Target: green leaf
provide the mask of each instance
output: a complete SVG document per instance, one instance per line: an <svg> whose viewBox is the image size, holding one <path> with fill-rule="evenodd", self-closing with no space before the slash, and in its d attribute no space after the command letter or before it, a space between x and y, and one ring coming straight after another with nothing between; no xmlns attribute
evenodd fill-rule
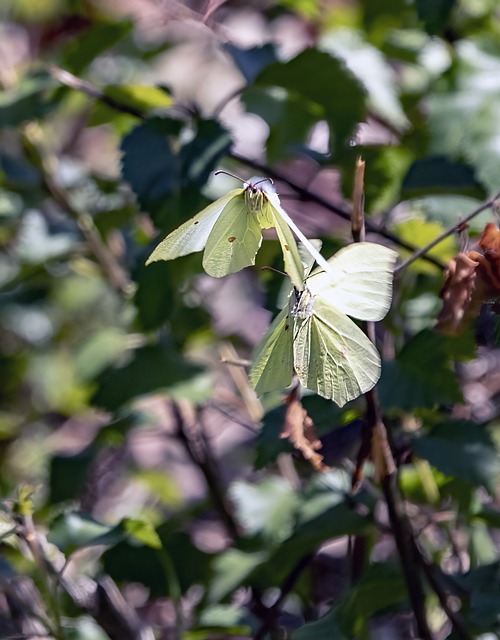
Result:
<svg viewBox="0 0 500 640"><path fill-rule="evenodd" d="M452 368L453 359L466 359L473 356L476 347L468 334L458 337L446 337L427 329L422 331L409 340L395 361L384 362L380 381L378 386L381 402L385 410L396 409L407 411L417 408L431 408L435 406L461 401L462 395L456 375Z"/></svg>
<svg viewBox="0 0 500 640"><path fill-rule="evenodd" d="M91 334L78 351L75 356L75 367L78 377L83 380L92 380L107 367L115 361L120 354L124 351L126 344L126 335L120 330L116 328L105 328Z"/></svg>
<svg viewBox="0 0 500 640"><path fill-rule="evenodd" d="M413 163L404 179L402 187L402 194L404 198L410 198L429 193L443 193L447 194L454 193L484 198L486 194L475 179L474 170L469 166L460 162L454 162L442 156L436 156L417 160Z"/></svg>
<svg viewBox="0 0 500 640"><path fill-rule="evenodd" d="M449 476L455 477L466 483L476 486L484 486L490 493L494 494L497 477L500 470L500 464L495 446L486 428L482 425L466 421L449 421L434 428L430 433L415 440L413 447L414 453L418 456L427 460L439 471Z"/></svg>
<svg viewBox="0 0 500 640"><path fill-rule="evenodd" d="M241 98L247 110L258 115L269 125L270 131L266 146L268 158L271 163L293 155L297 151L307 138L314 124L321 118L322 112L320 108L312 102L304 99L301 95L291 95L280 92L274 88L251 86L243 91Z"/></svg>
<svg viewBox="0 0 500 640"><path fill-rule="evenodd" d="M24 77L19 84L14 88L0 92L0 129L3 127L15 127L20 125L26 121L35 120L44 116L55 106L51 98L52 90L56 85L54 79L44 72L38 72L31 75Z"/></svg>
<svg viewBox="0 0 500 640"><path fill-rule="evenodd" d="M125 518L121 523L128 537L138 541L147 546L154 549L161 549L162 545L161 540L152 523L137 519Z"/></svg>
<svg viewBox="0 0 500 640"><path fill-rule="evenodd" d="M362 84L368 92L368 107L374 112L398 130L403 130L408 127L409 123L399 100L396 76L391 66L379 49L365 41L359 32L346 29L336 29L322 36L319 44L320 48L343 60L347 67Z"/></svg>
<svg viewBox="0 0 500 640"><path fill-rule="evenodd" d="M232 548L220 555L214 562L214 576L210 583L209 594L209 602L218 602L223 600L229 596L242 584L246 584L253 571L266 562L269 554L264 550L251 553Z"/></svg>
<svg viewBox="0 0 500 640"><path fill-rule="evenodd" d="M348 637L341 631L338 614L338 607L334 606L328 613L318 620L307 624L301 627L292 633L292 640L348 640Z"/></svg>
<svg viewBox="0 0 500 640"><path fill-rule="evenodd" d="M181 222L183 213L194 213L202 207L204 202L199 193L200 188L205 184L210 174L222 156L228 151L231 141L229 133L215 120L197 120L190 130L180 121L169 118L156 117L147 120L133 130L123 139L121 147L123 152L122 171L124 179L128 181L136 195L141 208L151 214L157 226L163 230L169 231ZM182 130L185 135L180 138L185 140L184 144L178 140ZM148 162L143 161L147 152Z"/></svg>
<svg viewBox="0 0 500 640"><path fill-rule="evenodd" d="M225 43L224 48L231 56L244 77L247 83L252 83L260 72L267 66L277 60L275 49L273 43L266 43L265 45L244 49L237 46L231 43Z"/></svg>
<svg viewBox="0 0 500 640"><path fill-rule="evenodd" d="M99 22L95 23L86 31L77 38L71 40L63 55L63 67L76 75L80 75L100 54L114 46L118 42L123 39L131 32L133 25L132 21L124 21L122 22Z"/></svg>
<svg viewBox="0 0 500 640"><path fill-rule="evenodd" d="M273 545L288 537L292 532L296 510L298 506L299 499L296 492L287 481L277 477L269 477L259 482L251 484L241 481L232 484L229 491L229 495L236 508L237 518L248 534L253 535L260 534Z"/></svg>
<svg viewBox="0 0 500 640"><path fill-rule="evenodd" d="M207 584L211 570L212 556L199 550L192 542L187 534L180 532L172 532L168 525L163 525L156 530L162 545L162 550L148 546L138 546L136 541L123 541L109 549L103 555L103 568L115 581L138 582L143 584L150 589L152 597L165 596L175 593L179 586L183 594L192 586Z"/></svg>
<svg viewBox="0 0 500 640"><path fill-rule="evenodd" d="M416 6L419 19L423 21L427 32L432 35L442 34L449 22L451 11L456 4L456 0L416 0Z"/></svg>
<svg viewBox="0 0 500 640"><path fill-rule="evenodd" d="M254 464L256 469L261 469L270 463L275 462L278 456L282 453L290 453L294 450L293 446L288 439L284 439L280 437L283 427L286 409L285 405L281 404L279 406L266 413L262 420L262 426L258 434L257 438L255 462Z"/></svg>
<svg viewBox="0 0 500 640"><path fill-rule="evenodd" d="M444 230L442 226L436 222L428 221L417 217L416 212L410 211L411 217L404 221L394 226L394 230L401 239L412 244L417 248L424 247L440 235ZM427 251L427 255L431 256L439 260L442 264L446 264L457 252L456 240L451 235L437 245ZM412 263L408 268L418 272L434 274L438 268L425 261L419 259Z"/></svg>
<svg viewBox="0 0 500 640"><path fill-rule="evenodd" d="M498 165L500 161L500 150L495 142L500 135L500 122L497 116L496 106L500 98L500 89L497 82L490 82L500 74L500 60L496 52L490 52L488 46L481 47L480 43L465 39L456 43L454 49L455 55L454 72L447 84L440 85L441 90L428 97L426 103L430 133L430 153L441 155L445 154L453 160L463 160L475 169L475 178L491 193L498 191Z"/></svg>
<svg viewBox="0 0 500 640"><path fill-rule="evenodd" d="M358 123L362 120L365 114L365 90L361 84L338 58L314 49L307 49L294 58L286 62L275 62L263 70L256 78L255 85L265 87L279 87L287 91L289 96L295 99L299 98L304 101L304 105L309 104L309 112L315 116L317 121L327 120L330 130L330 148L339 154L352 136Z"/></svg>
<svg viewBox="0 0 500 640"><path fill-rule="evenodd" d="M110 532L114 531L114 527L101 523L94 519L90 514L78 511L74 511L60 514L52 523L47 536L49 542L55 545L64 553L69 554L78 549L85 547L103 544L105 539L107 544L112 544L123 539L123 533L116 533L115 537L109 537Z"/></svg>
<svg viewBox="0 0 500 640"><path fill-rule="evenodd" d="M190 364L175 353L172 348L147 346L138 349L132 353L129 361L121 367L107 369L98 379L98 388L92 399L93 403L110 411L116 410L132 401L135 397L156 393L168 393L175 396L188 392L193 393L201 399L210 391L204 382L200 387L199 373L203 372L201 368Z"/></svg>

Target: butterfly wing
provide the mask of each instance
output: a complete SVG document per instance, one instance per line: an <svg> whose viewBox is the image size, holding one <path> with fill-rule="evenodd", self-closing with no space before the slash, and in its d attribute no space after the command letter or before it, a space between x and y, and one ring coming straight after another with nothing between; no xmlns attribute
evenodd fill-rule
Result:
<svg viewBox="0 0 500 640"><path fill-rule="evenodd" d="M380 376L381 364L379 355L373 344L352 320L320 299L314 298L314 311L308 317L296 320L296 329L293 346L295 370L303 386L323 397L332 400L341 407L346 403L373 388Z"/></svg>
<svg viewBox="0 0 500 640"><path fill-rule="evenodd" d="M288 305L275 318L263 340L258 344L253 356L253 364L249 374L249 380L258 395L270 391L287 388L291 383L293 374L293 319L290 315Z"/></svg>
<svg viewBox="0 0 500 640"><path fill-rule="evenodd" d="M242 193L243 189L238 189L230 192L207 207L195 216L184 223L167 236L155 249L147 260L146 265L159 260L171 260L184 255L202 250L205 246L208 238L218 218L226 206L233 198Z"/></svg>
<svg viewBox="0 0 500 640"><path fill-rule="evenodd" d="M221 277L238 271L255 263L255 257L262 241L261 227L256 213L250 211L246 204L244 190L238 190L238 194L229 200L213 226L207 240L203 260L203 267L208 274L214 277Z"/></svg>
<svg viewBox="0 0 500 640"><path fill-rule="evenodd" d="M329 260L330 272L316 271L307 279L307 287L315 297L320 297L341 312L359 319L369 321L379 321L388 313L392 298L393 272L397 256L396 252L382 245L374 243L362 242L350 245L340 250Z"/></svg>
<svg viewBox="0 0 500 640"><path fill-rule="evenodd" d="M289 227L270 202L269 205L272 214L273 226L275 227L278 238L282 248L285 270L292 282L295 288L299 291L303 289L305 276L304 267L297 245L295 238Z"/></svg>

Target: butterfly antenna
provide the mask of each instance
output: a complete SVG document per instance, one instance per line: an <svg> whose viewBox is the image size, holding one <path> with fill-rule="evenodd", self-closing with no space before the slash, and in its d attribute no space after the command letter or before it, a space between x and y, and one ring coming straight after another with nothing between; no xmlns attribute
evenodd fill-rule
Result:
<svg viewBox="0 0 500 640"><path fill-rule="evenodd" d="M263 182L268 181L273 185L274 185L274 182L272 178L267 177L260 180L253 184L254 187Z"/></svg>
<svg viewBox="0 0 500 640"><path fill-rule="evenodd" d="M214 172L214 175L224 174L228 176L232 177L238 180L243 183L244 183L247 181L242 178L236 175L224 170L218 170Z"/></svg>

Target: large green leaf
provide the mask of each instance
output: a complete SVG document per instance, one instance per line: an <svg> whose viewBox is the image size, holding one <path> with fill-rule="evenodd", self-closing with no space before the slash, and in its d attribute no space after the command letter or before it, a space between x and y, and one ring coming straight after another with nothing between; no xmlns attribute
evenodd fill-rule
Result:
<svg viewBox="0 0 500 640"><path fill-rule="evenodd" d="M122 173L133 189L142 208L151 214L157 226L169 231L181 222L183 213L194 213L204 205L204 201L199 192L219 160L228 151L231 142L230 135L218 122L211 120L197 120L190 129L183 122L169 118L154 117L145 121L133 130L123 139L121 147L123 152ZM178 138L183 130L186 142L179 144Z"/></svg>
<svg viewBox="0 0 500 640"><path fill-rule="evenodd" d="M457 194L467 195L481 198L485 196L485 192L477 182L472 168L464 163L454 162L442 156L436 156L417 160L412 164L404 179L402 186L402 197L410 198L430 193Z"/></svg>
<svg viewBox="0 0 500 640"><path fill-rule="evenodd" d="M125 21L123 22L98 22L94 24L76 39L71 39L69 44L63 54L63 64L64 68L79 76L100 54L109 49L125 37L131 32L133 25L132 21Z"/></svg>
<svg viewBox="0 0 500 640"><path fill-rule="evenodd" d="M168 393L174 396L191 395L192 399L205 397L209 391L206 379L200 376L202 369L189 363L176 354L172 348L147 346L138 349L132 353L128 362L120 367L107 369L98 379L98 388L93 397L93 403L113 412L137 397L153 393Z"/></svg>
<svg viewBox="0 0 500 640"><path fill-rule="evenodd" d="M423 22L428 33L432 35L440 34L444 31L448 24L452 9L457 4L456 0L416 0L416 5L418 16Z"/></svg>
<svg viewBox="0 0 500 640"><path fill-rule="evenodd" d="M429 111L430 143L430 152L436 154L446 154L453 159L464 160L475 169L476 178L487 190L494 192L498 190L498 164L500 160L500 151L496 142L500 133L500 123L497 117L497 106L500 99L500 58L495 51L490 51L488 45L482 46L480 41L462 40L455 45L456 59L453 75L448 85L441 85L442 89L427 98L426 105Z"/></svg>
<svg viewBox="0 0 500 640"><path fill-rule="evenodd" d="M449 421L434 428L429 434L416 439L413 446L414 454L427 460L442 473L459 479L475 486L484 486L490 493L494 493L498 474L500 470L500 464L497 451L487 429L482 425L466 421Z"/></svg>
<svg viewBox="0 0 500 640"><path fill-rule="evenodd" d="M19 84L13 88L0 92L0 129L3 127L16 127L27 121L35 120L42 117L54 108L55 104L52 98L52 91L56 85L54 79L46 73L40 71L24 77Z"/></svg>
<svg viewBox="0 0 500 640"><path fill-rule="evenodd" d="M275 62L264 69L256 78L255 85L263 87L277 87L285 90L291 99L302 100L304 106L317 121L327 120L330 130L330 149L341 155L342 147L348 143L353 134L358 123L365 117L365 89L341 60L332 55L315 49L308 49L286 62Z"/></svg>
<svg viewBox="0 0 500 640"><path fill-rule="evenodd" d="M404 347L396 360L384 363L381 377L378 388L381 402L385 409L399 409L407 411L417 408L428 408L461 401L462 395L456 375L452 368L453 361L472 357L476 348L468 334L457 338L443 336L428 330L423 330L412 338Z"/></svg>
<svg viewBox="0 0 500 640"><path fill-rule="evenodd" d="M334 605L329 612L317 621L308 623L292 633L292 640L348 640L348 636L343 633L340 628L338 608Z"/></svg>
<svg viewBox="0 0 500 640"><path fill-rule="evenodd" d="M399 99L395 74L392 68L379 49L365 41L360 32L346 29L338 29L325 34L320 41L320 48L343 60L348 68L359 80L368 92L368 99L367 106L376 114L385 120L395 129L402 130L409 126L409 122L404 112Z"/></svg>

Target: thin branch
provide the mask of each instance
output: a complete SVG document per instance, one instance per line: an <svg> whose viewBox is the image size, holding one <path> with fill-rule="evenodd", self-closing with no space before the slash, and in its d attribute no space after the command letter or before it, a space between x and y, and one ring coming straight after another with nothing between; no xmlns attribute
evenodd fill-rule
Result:
<svg viewBox="0 0 500 640"><path fill-rule="evenodd" d="M399 272L419 258L425 257L428 258L427 253L433 248L445 239L457 231L475 217L487 209L495 206L495 204L500 197L500 191L493 196L487 199L467 216L454 225L450 227L432 241L425 246L417 250L406 260L395 269L395 273Z"/></svg>
<svg viewBox="0 0 500 640"><path fill-rule="evenodd" d="M293 189L301 199L316 203L331 212L343 219L349 221L351 220L351 211L343 208L320 196L307 188L304 187L282 173L263 164L235 153L230 153L227 155L240 163L253 168L277 181L283 182ZM415 252L418 249L413 245L401 239L395 234L389 231L367 219L365 222L366 229L371 232L379 235L392 242L398 246L411 252ZM444 265L438 260L431 256L423 255L422 258L440 269L444 269Z"/></svg>
<svg viewBox="0 0 500 640"><path fill-rule="evenodd" d="M205 479L210 495L229 536L234 540L238 540L240 536L237 524L233 517L232 513L219 479L218 471L207 440L201 430L194 434L193 428L196 417L191 409L192 415L186 420L186 405L173 401L171 405L177 428L177 435L192 462L199 468Z"/></svg>
<svg viewBox="0 0 500 640"><path fill-rule="evenodd" d="M382 415L376 387L365 393L366 407L366 418L363 441L365 446L360 448L367 450L366 444L369 442L377 476L380 480L387 508L393 536L397 547L414 615L419 637L423 640L432 640L433 636L427 621L425 603L425 595L420 574L416 571L415 544L411 527L405 512L397 481L397 469L387 436L387 431L382 419ZM363 242L365 228L363 202L364 187L363 183L364 171L364 163L358 161L355 174L355 191L353 200L356 204L351 223L352 234L354 242ZM375 324L371 322L364 322L364 330L371 341L375 342ZM358 541L358 545L352 545L359 555L364 552L363 544ZM356 470L359 474L362 461L358 455ZM358 573L361 569L353 563L353 570ZM359 563L360 557L352 558Z"/></svg>
<svg viewBox="0 0 500 640"><path fill-rule="evenodd" d="M273 605L269 608L265 617L260 627L254 635L254 640L263 640L268 633L272 630L275 621L280 612L283 603L286 598L294 586L301 574L310 564L315 554L308 554L301 558L286 577L281 588L279 597Z"/></svg>
<svg viewBox="0 0 500 640"><path fill-rule="evenodd" d="M30 153L35 157L41 173L44 186L51 197L60 208L75 221L95 258L100 265L111 285L119 292L128 295L131 291L131 285L125 272L111 251L102 239L90 215L81 212L71 204L65 192L56 182L53 177L53 166L57 161L56 157L48 156L40 143L41 130L33 123L24 128L23 135L24 143Z"/></svg>
<svg viewBox="0 0 500 640"><path fill-rule="evenodd" d="M294 190L301 199L316 203L345 220L350 220L351 212L327 200L305 187L300 185L290 178L264 164L258 162L235 153L230 153L229 156L240 163L253 168L270 177L285 183ZM48 65L48 71L57 81L68 87L81 92L117 110L134 116L141 119L145 119L145 114L142 110L131 107L107 95L94 85L54 65ZM398 246L411 252L417 251L415 246L402 240L395 234L377 225L368 219L365 224L369 231L377 234L394 243ZM443 264L431 256L424 255L421 257L441 269L445 268Z"/></svg>

